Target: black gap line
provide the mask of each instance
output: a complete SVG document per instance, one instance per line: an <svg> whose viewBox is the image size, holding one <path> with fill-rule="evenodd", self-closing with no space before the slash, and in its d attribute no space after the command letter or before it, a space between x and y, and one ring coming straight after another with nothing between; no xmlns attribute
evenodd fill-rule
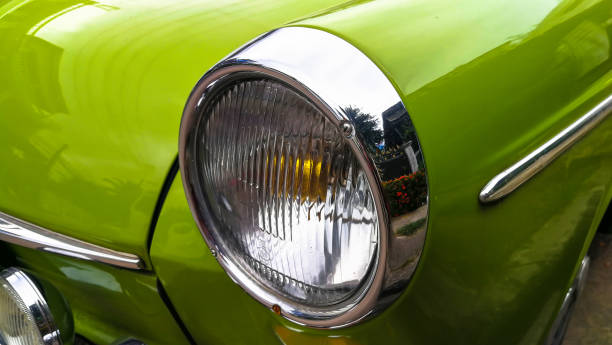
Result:
<svg viewBox="0 0 612 345"><path fill-rule="evenodd" d="M153 214L150 224L148 233L147 242L147 253L149 253L149 257L154 234L156 226L166 198L171 187L175 177L178 173L179 169L178 157L176 157L173 162L167 174L163 185L158 197Z"/></svg>

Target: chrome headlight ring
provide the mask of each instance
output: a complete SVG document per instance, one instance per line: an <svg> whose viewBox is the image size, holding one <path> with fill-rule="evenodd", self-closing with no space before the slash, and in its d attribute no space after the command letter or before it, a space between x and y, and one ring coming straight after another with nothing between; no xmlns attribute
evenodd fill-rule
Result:
<svg viewBox="0 0 612 345"><path fill-rule="evenodd" d="M0 314L1 327L8 327L4 331L9 332L8 337L17 337L17 342L26 344L39 343L46 345L61 345L65 343L71 343L74 338L74 331L72 313L64 298L57 289L47 282L36 278L19 269L12 267L0 271L0 289L4 289L0 297L4 298L3 302L9 310L1 310ZM0 329L0 344L2 340L2 329ZM4 339L9 345L11 341Z"/></svg>
<svg viewBox="0 0 612 345"><path fill-rule="evenodd" d="M202 77L188 99L181 124L179 148L179 160L184 188L193 215L209 247L231 278L257 300L293 322L315 328L339 328L357 323L381 311L397 299L413 275L424 247L429 201L425 166L422 151L411 120L397 92L381 70L364 54L346 41L324 31L301 27L287 27L270 32L249 43L220 62ZM220 240L218 230L208 207L201 197L201 181L193 165L198 163L193 150L198 139L196 127L207 102L230 81L254 76L263 77L283 83L308 99L342 132L365 172L376 208L379 229L377 254L367 277L350 298L325 307L308 308L278 294L274 290L260 284L234 262ZM367 135L373 125L383 138L373 142ZM364 126L358 116L369 114L370 125Z"/></svg>

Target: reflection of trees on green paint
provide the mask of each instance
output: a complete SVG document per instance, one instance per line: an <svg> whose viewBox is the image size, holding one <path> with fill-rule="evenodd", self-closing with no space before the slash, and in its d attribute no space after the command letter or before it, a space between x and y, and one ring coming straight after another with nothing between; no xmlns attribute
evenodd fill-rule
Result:
<svg viewBox="0 0 612 345"><path fill-rule="evenodd" d="M0 129L4 129L0 138L0 161L11 164L0 164L0 195L6 196L0 201L0 208L22 215L30 221L61 225L61 229L79 237L93 236L98 241L107 240L112 233L117 243L132 236L126 229L133 229L141 222L148 222L158 186L150 185L151 177L133 178L129 176L142 162L128 161L125 157L132 157L131 150L122 146L117 149L117 143L124 143L120 125L108 131L109 126L94 127L88 126L112 118L123 119L116 114L110 113L102 101L92 106L93 102L105 98L95 97L85 88L78 90L78 97L66 98L65 92L82 80L89 82L90 70L79 70L78 74L72 75L71 62L67 64L63 48L35 32L61 18L69 1L57 1L48 4L44 9L34 11L31 7L41 7L36 2L25 3L18 9L6 15L0 23L0 37L14 37L0 46L0 107ZM113 8L85 0L79 6L71 7L71 11L91 5L106 10ZM71 82L62 83L60 76ZM0 247L0 254L7 248ZM84 154L84 146L90 151Z"/></svg>

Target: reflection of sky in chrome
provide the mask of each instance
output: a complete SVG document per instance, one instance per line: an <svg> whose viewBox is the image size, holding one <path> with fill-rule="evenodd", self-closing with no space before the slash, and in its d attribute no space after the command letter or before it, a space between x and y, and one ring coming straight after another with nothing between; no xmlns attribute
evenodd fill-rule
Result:
<svg viewBox="0 0 612 345"><path fill-rule="evenodd" d="M311 88L324 99L332 99L338 102L337 106L344 108L350 106L358 108L363 112L375 115L382 129L382 121L379 115L400 100L396 92L383 73L363 54L359 52L351 45L336 36L330 35L323 40L313 41L312 34L309 30L288 28L275 33L275 42L264 41L256 46L248 49L248 54L250 58L272 66L291 75ZM323 59L312 59L313 51L330 54ZM286 65L280 65L275 62L265 61L268 56L275 57L275 61L283 61Z"/></svg>
<svg viewBox="0 0 612 345"><path fill-rule="evenodd" d="M333 91L335 98L339 101L339 105L343 107L352 106L359 108L362 112L374 115L379 115L393 105L399 101L396 92L390 93L388 89L369 87L361 88L364 92L363 95L356 95L354 89L347 89L343 87L336 87L332 81L331 83L322 86L327 86L330 92ZM327 79L346 80L353 80L356 84L352 85L380 85L388 82L383 74L374 74L361 72L363 68L364 60L368 58L363 55L354 59L346 60L331 60L331 63L327 69L334 74L327 75ZM299 65L306 71L313 71L317 70L317 60L302 59ZM348 48L343 45L337 44L329 44L328 51L333 51L333 49L343 49ZM380 116L375 118L380 122Z"/></svg>

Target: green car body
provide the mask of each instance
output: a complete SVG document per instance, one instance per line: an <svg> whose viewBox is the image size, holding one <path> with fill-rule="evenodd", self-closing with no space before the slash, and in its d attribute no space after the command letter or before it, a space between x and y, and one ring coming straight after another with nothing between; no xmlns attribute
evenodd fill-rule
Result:
<svg viewBox="0 0 612 345"><path fill-rule="evenodd" d="M151 344L346 344L500 344L543 344L612 196L612 120L604 122L504 200L489 205L478 202L478 193L490 179L547 141L612 94L612 0L424 1L188 1L83 1L0 0L0 211L63 234L108 248L137 255L143 259L146 270L132 271L0 243L0 266L24 267L54 284L67 298L74 314L76 332L97 344L108 344L132 337ZM224 272L206 246L189 210L176 164L179 125L186 100L199 78L220 59L260 34L287 25L311 27L337 35L361 50L387 75L403 101L418 133L428 170L430 204L427 239L417 271L401 297L386 311L362 324L336 330L317 330L299 326L279 317L242 291Z"/></svg>

